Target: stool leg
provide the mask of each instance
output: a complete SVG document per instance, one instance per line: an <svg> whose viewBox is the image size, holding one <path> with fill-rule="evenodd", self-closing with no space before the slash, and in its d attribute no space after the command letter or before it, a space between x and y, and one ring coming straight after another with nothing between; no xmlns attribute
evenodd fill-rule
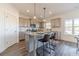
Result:
<svg viewBox="0 0 79 59"><path fill-rule="evenodd" d="M43 57L44 55L44 41L43 43Z"/></svg>
<svg viewBox="0 0 79 59"><path fill-rule="evenodd" d="M77 48L76 53L76 55L79 49L78 46L78 38L77 40L77 46L76 44Z"/></svg>
<svg viewBox="0 0 79 59"><path fill-rule="evenodd" d="M49 42L49 48L52 48L50 46L50 39ZM51 49L50 50L50 57L51 55Z"/></svg>
<svg viewBox="0 0 79 59"><path fill-rule="evenodd" d="M35 49L38 49L38 45L39 43L37 39L37 48ZM36 50L37 55L38 54L38 50Z"/></svg>
<svg viewBox="0 0 79 59"><path fill-rule="evenodd" d="M77 44L78 52L79 50L79 44L78 46L79 42L79 39Z"/></svg>

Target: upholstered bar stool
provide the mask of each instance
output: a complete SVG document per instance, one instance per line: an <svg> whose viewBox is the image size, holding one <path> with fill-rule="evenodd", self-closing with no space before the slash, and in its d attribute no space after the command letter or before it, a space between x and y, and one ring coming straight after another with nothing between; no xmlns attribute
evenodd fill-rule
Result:
<svg viewBox="0 0 79 59"><path fill-rule="evenodd" d="M55 41L56 41L56 33L52 33L54 34L51 34L50 39L51 40L53 41L51 42L53 46L57 46L52 42Z"/></svg>
<svg viewBox="0 0 79 59"><path fill-rule="evenodd" d="M40 41L43 45L43 49L42 47L43 51L42 49L43 53L43 57L44 55L44 49L46 46L46 44L49 40L49 35L47 34L46 33L42 39L38 39L39 42L37 42L37 46L39 49L38 45Z"/></svg>
<svg viewBox="0 0 79 59"><path fill-rule="evenodd" d="M75 38L77 42L76 44L77 48L76 53L79 52L79 35L78 35L76 36L75 37Z"/></svg>

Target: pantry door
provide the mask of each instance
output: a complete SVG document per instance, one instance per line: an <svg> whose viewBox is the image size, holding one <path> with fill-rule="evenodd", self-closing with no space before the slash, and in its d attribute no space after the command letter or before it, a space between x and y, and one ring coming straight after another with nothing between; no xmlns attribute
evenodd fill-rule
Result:
<svg viewBox="0 0 79 59"><path fill-rule="evenodd" d="M18 28L17 24L17 20L19 20L15 17L17 16L15 16L9 12L7 10L6 12L5 15L6 13L5 20L5 26L6 32L5 36L7 44L6 46L8 47L16 43L17 43L18 37L18 33L17 35L18 31L17 33L17 26Z"/></svg>

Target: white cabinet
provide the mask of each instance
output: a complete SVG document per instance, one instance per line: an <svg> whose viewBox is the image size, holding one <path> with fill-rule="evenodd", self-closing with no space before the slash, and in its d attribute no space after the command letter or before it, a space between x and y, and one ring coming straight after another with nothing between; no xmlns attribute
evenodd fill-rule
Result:
<svg viewBox="0 0 79 59"><path fill-rule="evenodd" d="M21 40L25 39L25 35L26 31L22 32L23 31L19 31L19 40Z"/></svg>
<svg viewBox="0 0 79 59"><path fill-rule="evenodd" d="M12 12L9 7L9 11L7 5L0 5L0 52L1 52L12 45L18 42L19 38L18 40L18 22L19 18L17 14L16 16L16 12ZM14 15L14 13L15 13L15 14Z"/></svg>

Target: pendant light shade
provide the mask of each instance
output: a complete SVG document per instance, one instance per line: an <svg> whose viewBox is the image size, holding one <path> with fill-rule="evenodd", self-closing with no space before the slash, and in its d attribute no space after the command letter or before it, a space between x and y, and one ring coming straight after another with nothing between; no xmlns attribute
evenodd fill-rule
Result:
<svg viewBox="0 0 79 59"><path fill-rule="evenodd" d="M43 20L45 23L46 19L45 21L45 16L46 8L43 8L44 12L44 18Z"/></svg>
<svg viewBox="0 0 79 59"><path fill-rule="evenodd" d="M34 15L33 19L36 19L36 4L34 2Z"/></svg>
<svg viewBox="0 0 79 59"><path fill-rule="evenodd" d="M36 16L34 16L33 19L36 19Z"/></svg>

